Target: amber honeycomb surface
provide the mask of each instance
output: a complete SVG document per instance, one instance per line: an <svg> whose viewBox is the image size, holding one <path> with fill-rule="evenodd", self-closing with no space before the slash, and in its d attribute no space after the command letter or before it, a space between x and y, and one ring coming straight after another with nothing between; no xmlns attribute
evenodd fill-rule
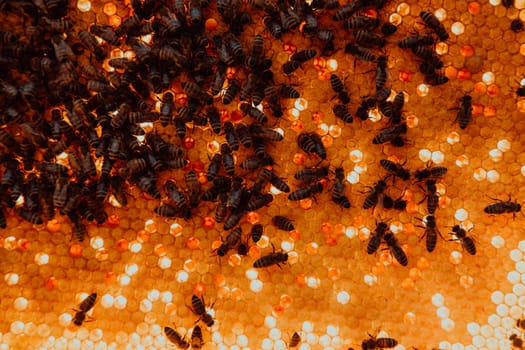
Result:
<svg viewBox="0 0 525 350"><path fill-rule="evenodd" d="M71 225L64 215L38 226L23 221L10 209L6 209L7 228L0 231L2 247L0 262L0 349L174 349L162 332L165 325L189 336L197 318L189 309L192 293L203 294L216 323L211 329L202 325L206 349L285 349L294 331L301 335L300 349L359 349L362 341L379 330L398 341L397 349L511 349L510 334L521 334L515 326L525 307L525 241L523 237L524 214L486 215L482 209L496 199L522 201L525 170L524 110L515 91L524 72L525 33L510 31L510 20L525 17L525 1L518 0L507 9L497 1L390 1L380 13L382 19L394 19L399 28L386 45L390 74L387 84L396 92L405 91L404 115L410 123L405 148L370 143L377 130L387 125L386 119L345 124L334 117L330 109L334 103L326 72L334 72L343 78L351 96L350 112L356 110L360 97L373 93L375 64L358 61L354 69L354 58L340 49L324 60L310 60L289 77L276 73L276 82L297 84L302 100L283 100L285 115L279 120L270 117L270 126L281 129L285 140L273 143L269 151L278 164L273 168L294 190L300 185L292 176L301 167L317 165L319 159L306 155L303 166L296 140L299 130L322 134L329 155L324 165L344 166L351 209L342 209L330 200L329 188L310 202L292 202L273 188L274 202L240 221L246 239L252 223L259 222L265 226L265 237L244 256L217 257L212 251L226 234L221 225L208 226L216 205L202 202L189 220L169 220L153 214L160 201L145 197L135 185L128 189L129 204L124 208L104 204L110 219L102 225L88 224L88 237L82 244L71 238ZM447 240L452 226L461 223L476 240L477 254L470 256L459 244L439 238L435 252L425 250L421 220L426 213L422 190L412 181L389 183L389 192L395 197L407 190L411 210L361 209L367 187L386 175L378 163L383 158L396 159L412 170L424 168L429 160L449 171L438 183L440 201L436 216L440 231ZM415 31L425 31L418 16L421 10L437 13L451 38L438 46L449 83L439 86L425 86L414 55L396 45L401 38ZM240 37L248 46L256 33L263 33L266 51L277 73L288 58L285 43L304 50L312 45L311 39L295 30L276 41L262 26L260 13ZM121 1L70 1L69 15L77 31L96 21L100 24L110 23L104 5L112 2L122 20L130 16L130 7ZM398 265L385 249L374 255L366 254L367 239L379 220L387 221L408 255L408 267ZM186 159L207 163L225 137L197 127L190 131L196 146L187 150ZM72 324L73 310L88 294L96 292L99 297L90 315L94 319L78 328ZM460 96L471 94L475 108L473 121L462 131L454 120ZM261 269L251 267L256 258L272 251L271 245L289 252L289 263ZM297 231L287 233L270 225L273 215L291 217ZM18 16L4 12L2 28L23 26ZM339 49L352 35L333 23ZM153 125L159 133L178 143L172 126ZM184 170L162 172L158 184L169 178L182 181ZM235 152L237 165L244 160L247 152ZM236 110L237 103L220 109ZM160 97L152 94L151 104Z"/></svg>

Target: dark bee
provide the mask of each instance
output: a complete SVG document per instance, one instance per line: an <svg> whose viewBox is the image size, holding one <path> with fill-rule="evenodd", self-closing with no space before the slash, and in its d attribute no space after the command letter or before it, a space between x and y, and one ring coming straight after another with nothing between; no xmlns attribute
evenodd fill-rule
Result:
<svg viewBox="0 0 525 350"><path fill-rule="evenodd" d="M15 213L21 218L27 222L28 222L35 225L39 225L43 224L43 221L38 212L35 212L29 209L29 208L25 206L23 207L16 207L15 209Z"/></svg>
<svg viewBox="0 0 525 350"><path fill-rule="evenodd" d="M287 193L290 192L290 189L288 185L283 179L278 176L273 172L271 172L271 176L270 180L269 180L272 185L280 191L283 192ZM261 170L264 171L265 169Z"/></svg>
<svg viewBox="0 0 525 350"><path fill-rule="evenodd" d="M429 214L433 215L438 206L439 201L439 197L437 191L436 182L432 179L428 179L426 182L426 191L427 206L427 210Z"/></svg>
<svg viewBox="0 0 525 350"><path fill-rule="evenodd" d="M388 36L392 35L397 32L397 26L389 22L385 22L381 27L381 32L385 37Z"/></svg>
<svg viewBox="0 0 525 350"><path fill-rule="evenodd" d="M301 181L307 182L311 182L319 179L328 175L328 167L321 167L317 168L308 168L302 169L298 171L294 174L294 178Z"/></svg>
<svg viewBox="0 0 525 350"><path fill-rule="evenodd" d="M256 121L262 124L266 124L268 120L268 117L262 112L258 109L252 106L248 103L241 103L240 106L240 110L244 113L242 114L248 115L254 119Z"/></svg>
<svg viewBox="0 0 525 350"><path fill-rule="evenodd" d="M382 55L377 58L377 67L375 80L376 82L376 91L380 91L385 85L388 77L388 70L387 63L388 65L387 57L383 55Z"/></svg>
<svg viewBox="0 0 525 350"><path fill-rule="evenodd" d="M250 233L253 242L256 243L262 238L263 233L264 229L262 225L260 224L256 224L252 226L251 231L251 235Z"/></svg>
<svg viewBox="0 0 525 350"><path fill-rule="evenodd" d="M338 98L342 104L346 104L350 103L350 98L348 93L345 87L344 86L343 82L337 75L333 74L331 74L330 79L330 84L333 91L337 94Z"/></svg>
<svg viewBox="0 0 525 350"><path fill-rule="evenodd" d="M497 214L512 213L514 218L516 214L517 213L521 211L521 204L518 203L511 200L510 195L508 201L504 201L497 199L493 199L498 201L497 202L489 205L488 206L484 208L484 212L488 214Z"/></svg>
<svg viewBox="0 0 525 350"><path fill-rule="evenodd" d="M356 57L356 59L363 61L372 62L376 60L376 56L369 50L367 49L351 43L347 43L345 47L345 53L351 54L352 55ZM355 67L355 63L354 61L354 65Z"/></svg>
<svg viewBox="0 0 525 350"><path fill-rule="evenodd" d="M162 217L169 218L174 218L179 216L180 211L175 207L171 205L167 204L163 204L153 210L158 215Z"/></svg>
<svg viewBox="0 0 525 350"><path fill-rule="evenodd" d="M179 189L175 182L172 180L168 180L165 184L165 189L169 199L174 203L176 208L182 208L187 207L187 204L186 199L184 195Z"/></svg>
<svg viewBox="0 0 525 350"><path fill-rule="evenodd" d="M299 146L304 152L312 154L316 154L322 159L326 159L327 155L326 150L323 144L320 136L316 133L312 132L313 133L301 133L298 137L297 142Z"/></svg>
<svg viewBox="0 0 525 350"><path fill-rule="evenodd" d="M234 177L232 181L232 185L228 196L227 203L227 207L232 211L236 211L239 207L241 203L245 189L244 185L243 184L243 179L240 177Z"/></svg>
<svg viewBox="0 0 525 350"><path fill-rule="evenodd" d="M341 166L335 169L335 178L334 185L332 191L332 199L335 203L344 208L350 208L350 202L347 196L344 195L345 185L344 170Z"/></svg>
<svg viewBox="0 0 525 350"><path fill-rule="evenodd" d="M472 97L469 95L464 95L461 99L461 101L458 113L456 118L458 121L459 125L461 129L465 129L468 125L470 122L472 118L472 109L473 111L472 102Z"/></svg>
<svg viewBox="0 0 525 350"><path fill-rule="evenodd" d="M58 36L52 36L51 41L54 51L56 59L60 62L62 62L68 60L73 56L73 52L70 46L63 40Z"/></svg>
<svg viewBox="0 0 525 350"><path fill-rule="evenodd" d="M193 328L190 341L192 349L201 349L204 344L204 342L201 327L197 325Z"/></svg>
<svg viewBox="0 0 525 350"><path fill-rule="evenodd" d="M397 146L393 142L396 138L407 132L407 126L406 123L396 125L389 127L383 128L373 139L372 144L381 144L391 142L392 145Z"/></svg>
<svg viewBox="0 0 525 350"><path fill-rule="evenodd" d="M277 265L280 269L280 264L286 262L288 259L288 255L287 253L279 252L275 252L275 248L272 243L273 251L273 252L263 256L258 259L253 263L253 267L258 268L268 267L273 265Z"/></svg>
<svg viewBox="0 0 525 350"><path fill-rule="evenodd" d="M403 266L407 266L408 262L407 256L401 247L398 241L392 233L388 233L383 236L384 240L389 248L391 253L398 262L400 264ZM396 346L394 345L392 346L385 346L387 347L391 347Z"/></svg>
<svg viewBox="0 0 525 350"><path fill-rule="evenodd" d="M223 96L222 100L223 104L227 105L231 103L238 93L239 93L241 86L238 80L234 79L229 79L228 82L228 86Z"/></svg>
<svg viewBox="0 0 525 350"><path fill-rule="evenodd" d="M294 332L290 341L288 345L288 348L293 348L298 346L301 341L301 337L298 332Z"/></svg>
<svg viewBox="0 0 525 350"><path fill-rule="evenodd" d="M242 235L242 229L239 227L230 232L226 237L226 238L216 251L217 255L223 257L221 256L225 256L227 252L239 243Z"/></svg>
<svg viewBox="0 0 525 350"><path fill-rule="evenodd" d="M428 252L432 252L435 248L437 243L437 239L438 235L442 237L443 238L437 226L435 218L433 215L427 215L424 219L423 221L425 226L425 231L423 236L421 237L426 237L426 247Z"/></svg>
<svg viewBox="0 0 525 350"><path fill-rule="evenodd" d="M387 186L386 182L382 180L379 180L371 189L368 194L363 203L363 209L368 209L372 208L376 206L379 200L379 196L386 190Z"/></svg>
<svg viewBox="0 0 525 350"><path fill-rule="evenodd" d="M525 319L518 319L516 322L516 327L521 328L519 329L525 330Z"/></svg>
<svg viewBox="0 0 525 350"><path fill-rule="evenodd" d="M200 317L198 318L209 327L212 327L214 323L214 320L212 316L208 313L207 313L203 295L199 298L196 294L192 295L192 305L190 309L191 309L193 313ZM213 308L214 303L209 307Z"/></svg>
<svg viewBox="0 0 525 350"><path fill-rule="evenodd" d="M415 171L414 176L417 180L418 181L422 181L428 179L435 179L443 177L448 171L449 170L445 167L431 167L427 166L426 168L419 170Z"/></svg>
<svg viewBox="0 0 525 350"><path fill-rule="evenodd" d="M235 130L237 133L239 140L243 146L247 148L251 148L253 143L253 140L250 132L248 128L245 124L240 123L236 125Z"/></svg>
<svg viewBox="0 0 525 350"><path fill-rule="evenodd" d="M391 338L376 338L376 337L369 334L369 339L367 339L363 340L362 345L362 350L370 350L387 348L391 348L395 347L398 343L395 339Z"/></svg>
<svg viewBox="0 0 525 350"><path fill-rule="evenodd" d="M95 25L91 25L89 29L91 33L99 37L104 40L109 44L115 46L119 46L120 42L119 38L114 31L112 26L106 25L97 25L93 24Z"/></svg>
<svg viewBox="0 0 525 350"><path fill-rule="evenodd" d="M225 143L221 145L220 150L222 162L224 168L226 172L229 176L233 176L235 172L235 167L234 158L231 150L227 143Z"/></svg>
<svg viewBox="0 0 525 350"><path fill-rule="evenodd" d="M215 211L215 221L219 223L223 222L225 220L227 213L228 209L226 203L227 205L227 193L221 193L219 194L219 198Z"/></svg>
<svg viewBox="0 0 525 350"><path fill-rule="evenodd" d="M282 69L284 74L289 75L299 68L300 66L301 68L301 62L293 60L289 60L291 61L286 62L282 65Z"/></svg>
<svg viewBox="0 0 525 350"><path fill-rule="evenodd" d="M524 343L523 339L522 339L516 334L512 334L509 338L510 342L511 341L513 348L518 349L523 349Z"/></svg>
<svg viewBox="0 0 525 350"><path fill-rule="evenodd" d="M77 312L76 313L73 319L74 324L78 326L81 326L86 317L86 315L93 307L96 301L97 297L97 293L92 293L87 297L79 304L78 309L79 310L73 310Z"/></svg>
<svg viewBox="0 0 525 350"><path fill-rule="evenodd" d="M435 32L438 37L440 41L445 41L449 39L449 35L442 23L439 20L433 13L429 12L422 11L419 15L422 19L426 25L428 27Z"/></svg>
<svg viewBox="0 0 525 350"><path fill-rule="evenodd" d="M434 45L434 37L433 37L429 35L413 35L415 36L410 36L405 38L398 42L398 47L406 49L415 47L420 46L430 46Z"/></svg>
<svg viewBox="0 0 525 350"><path fill-rule="evenodd" d="M265 206L269 204L273 201L273 195L268 193L269 194L262 194L254 197L247 202L246 206L246 210L250 211L254 211Z"/></svg>
<svg viewBox="0 0 525 350"><path fill-rule="evenodd" d="M353 33L356 41L356 44L362 47L371 48L383 48L386 44L386 40L383 36L364 30L359 30Z"/></svg>
<svg viewBox="0 0 525 350"><path fill-rule="evenodd" d="M372 30L378 27L380 23L379 19L367 16L354 16L345 21L344 26L345 28L349 29L360 30L358 29L367 30Z"/></svg>
<svg viewBox="0 0 525 350"><path fill-rule="evenodd" d="M290 56L290 61L296 61L302 63L314 58L317 54L317 51L314 49L305 49L307 50L302 50L296 52Z"/></svg>
<svg viewBox="0 0 525 350"><path fill-rule="evenodd" d="M273 216L272 219L272 224L278 228L285 231L292 231L295 229L294 226L291 221L287 218L283 216Z"/></svg>
<svg viewBox="0 0 525 350"><path fill-rule="evenodd" d="M355 1L353 2L339 7L335 13L332 18L335 21L343 21L349 18L355 13L359 11L363 8L364 4L364 1Z"/></svg>
<svg viewBox="0 0 525 350"><path fill-rule="evenodd" d="M386 233L388 228L387 224L383 222L379 222L376 226L375 230L372 232L367 246L367 253L370 254L374 254L379 248L383 238Z"/></svg>
<svg viewBox="0 0 525 350"><path fill-rule="evenodd" d="M394 162L387 159L382 159L381 161L380 159L380 164L389 174L395 178L395 177L399 177L401 179L405 181L409 180L410 176L410 170L405 168L400 164Z"/></svg>
<svg viewBox="0 0 525 350"><path fill-rule="evenodd" d="M232 123L230 122L225 122L224 125L224 132L227 143L229 146L233 151L237 151L239 148L239 142L237 134Z"/></svg>
<svg viewBox="0 0 525 350"><path fill-rule="evenodd" d="M231 213L226 220L224 226L224 230L228 230L231 229L237 225L240 221L244 214L244 211L240 210L239 211Z"/></svg>
<svg viewBox="0 0 525 350"><path fill-rule="evenodd" d="M162 101L160 107L160 116L159 118L161 125L165 127L171 122L173 114L175 107L173 100L174 102L174 97L172 93L171 92L167 92L162 96Z"/></svg>
<svg viewBox="0 0 525 350"><path fill-rule="evenodd" d="M94 54L96 61L100 61L104 60L107 56L105 52L102 47L98 44L97 40L88 32L84 30L80 30L78 34L79 38L87 49Z"/></svg>
<svg viewBox="0 0 525 350"><path fill-rule="evenodd" d="M170 342L178 347L178 348L187 349L191 346L190 345L184 336L182 336L175 330L167 326L164 327L164 332L166 336L166 337Z"/></svg>
<svg viewBox="0 0 525 350"><path fill-rule="evenodd" d="M289 194L288 199L292 201L296 201L312 197L316 194L322 192L323 188L323 186L321 182L317 182L303 187L294 191Z"/></svg>
<svg viewBox="0 0 525 350"><path fill-rule="evenodd" d="M263 21L265 27L269 30L271 34L274 38L279 39L282 37L283 33L283 29L279 21L271 17L266 17Z"/></svg>
<svg viewBox="0 0 525 350"><path fill-rule="evenodd" d="M347 105L343 104L337 104L332 107L332 111L337 118L341 120L345 123L351 123L353 122L353 118L352 114L348 111Z"/></svg>
<svg viewBox="0 0 525 350"><path fill-rule="evenodd" d="M209 182L210 181L214 180L218 173L220 169L222 162L222 157L220 153L216 153L212 158L208 167L206 175L206 176Z"/></svg>
<svg viewBox="0 0 525 350"><path fill-rule="evenodd" d="M271 141L281 141L284 139L282 135L278 132L272 129L262 126L258 124L250 124L249 128L251 135L260 138L265 139Z"/></svg>
<svg viewBox="0 0 525 350"><path fill-rule="evenodd" d="M474 255L476 254L476 247L474 241L471 237L467 236L467 231L464 229L459 225L455 225L452 228L452 232L449 234L453 235L453 238L449 240L451 241L459 241L463 247L469 254Z"/></svg>

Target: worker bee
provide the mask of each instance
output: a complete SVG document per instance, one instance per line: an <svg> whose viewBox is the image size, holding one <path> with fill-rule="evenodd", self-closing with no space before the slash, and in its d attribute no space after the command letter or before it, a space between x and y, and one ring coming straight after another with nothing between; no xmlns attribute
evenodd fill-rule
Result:
<svg viewBox="0 0 525 350"><path fill-rule="evenodd" d="M332 200L337 204L343 208L350 208L350 202L347 196L344 194L345 186L344 170L341 166L335 169L335 182L332 191Z"/></svg>
<svg viewBox="0 0 525 350"><path fill-rule="evenodd" d="M294 174L294 178L301 181L307 182L311 182L320 179L320 178L328 176L328 167L320 167L318 168L308 168L302 169L298 171Z"/></svg>
<svg viewBox="0 0 525 350"><path fill-rule="evenodd" d="M285 62L282 66L283 73L286 75L290 75L300 67L301 67L301 62L299 61L292 60Z"/></svg>
<svg viewBox="0 0 525 350"><path fill-rule="evenodd" d="M388 229L388 225L387 224L383 222L378 222L375 229L371 234L369 241L367 245L367 253L370 254L374 254L379 248L383 238L385 235Z"/></svg>
<svg viewBox="0 0 525 350"><path fill-rule="evenodd" d="M298 332L294 332L292 336L288 345L288 348L294 348L298 346L301 341L301 337L299 333Z"/></svg>
<svg viewBox="0 0 525 350"><path fill-rule="evenodd" d="M361 10L364 6L364 2L362 1L355 1L353 2L339 7L332 17L333 21L343 21L349 18L355 13Z"/></svg>
<svg viewBox="0 0 525 350"><path fill-rule="evenodd" d="M521 338L516 334L512 334L509 338L509 339L511 342L514 349L523 349L524 343L523 339Z"/></svg>
<svg viewBox="0 0 525 350"><path fill-rule="evenodd" d="M249 128L251 135L260 138L266 139L270 141L282 141L284 138L280 133L275 130L274 130L255 123L249 126Z"/></svg>
<svg viewBox="0 0 525 350"><path fill-rule="evenodd" d="M76 313L73 319L73 323L78 326L81 326L83 322L84 322L86 318L86 314L92 309L95 304L97 297L97 293L92 293L86 297L78 306L78 310L74 309Z"/></svg>
<svg viewBox="0 0 525 350"><path fill-rule="evenodd" d="M369 187L370 189L367 196L364 201L363 204L363 209L368 209L372 208L376 206L379 200L379 196L386 190L387 186L386 182L382 180L379 180L373 187Z"/></svg>
<svg viewBox="0 0 525 350"><path fill-rule="evenodd" d="M243 113L244 114L249 116L259 123L264 124L266 124L268 120L268 117L262 112L258 109L252 106L248 103L245 102L240 104L240 109Z"/></svg>
<svg viewBox="0 0 525 350"><path fill-rule="evenodd" d="M98 25L94 24L90 26L89 31L93 34L99 37L104 40L109 44L115 46L120 46L120 42L119 38L114 31L112 26L106 25Z"/></svg>
<svg viewBox="0 0 525 350"><path fill-rule="evenodd" d="M352 123L353 121L353 117L351 113L348 110L347 106L344 104L337 104L332 107L332 111L337 118L341 120L345 123Z"/></svg>
<svg viewBox="0 0 525 350"><path fill-rule="evenodd" d="M403 266L407 266L408 262L407 256L401 247L398 241L393 234L389 232L389 233L385 234L383 238L389 248L392 255L397 260L399 264ZM392 346L388 346L386 347L391 347L396 346L394 345Z"/></svg>
<svg viewBox="0 0 525 350"><path fill-rule="evenodd" d="M430 46L434 45L434 37L433 37L429 35L415 35L404 38L400 42L399 40L398 47L405 49L411 48L419 46Z"/></svg>
<svg viewBox="0 0 525 350"><path fill-rule="evenodd" d="M294 226L290 220L291 219L285 218L287 217L277 215L272 217L272 224L278 228L285 231L292 231L295 229Z"/></svg>
<svg viewBox="0 0 525 350"><path fill-rule="evenodd" d="M379 19L377 18L366 16L354 16L350 18L344 23L344 27L348 29L361 30L372 30L378 27L380 23Z"/></svg>
<svg viewBox="0 0 525 350"><path fill-rule="evenodd" d="M297 141L300 148L307 153L313 153L318 155L322 159L326 159L327 155L326 150L322 142L321 137L316 133L312 132L310 133L303 133L299 134Z"/></svg>
<svg viewBox="0 0 525 350"><path fill-rule="evenodd" d="M317 54L317 51L314 49L305 49L307 50L302 50L296 52L290 56L290 61L295 61L301 63L303 63L309 60L314 58Z"/></svg>
<svg viewBox="0 0 525 350"><path fill-rule="evenodd" d="M172 328L165 326L164 328L164 332L168 340L179 348L183 349L187 349L190 347L190 343L188 343L185 336L181 336L177 331Z"/></svg>
<svg viewBox="0 0 525 350"><path fill-rule="evenodd" d="M467 236L467 231L459 225L455 225L452 228L452 232L449 234L453 235L453 238L449 240L451 241L459 241L463 247L469 254L474 255L476 254L476 248L474 240L471 237Z"/></svg>
<svg viewBox="0 0 525 350"><path fill-rule="evenodd" d="M459 125L461 129L465 129L468 125L470 122L472 118L472 97L469 95L464 95L461 99L461 101L458 113L456 118L458 121Z"/></svg>
<svg viewBox="0 0 525 350"><path fill-rule="evenodd" d="M438 235L443 238L437 226L435 218L433 215L427 215L423 220L424 225L425 229L423 236L420 238L426 237L426 247L428 252L432 252L435 248L437 243L437 239Z"/></svg>
<svg viewBox="0 0 525 350"><path fill-rule="evenodd" d="M383 48L386 44L386 40L383 36L364 30L358 30L354 32L354 36L356 41L356 44L362 47L371 48Z"/></svg>
<svg viewBox="0 0 525 350"><path fill-rule="evenodd" d="M373 138L372 143L375 144L381 144L389 142L396 147L400 145L397 140L402 134L406 134L407 130L407 126L405 122L401 124L395 125L388 127L384 128Z"/></svg>
<svg viewBox="0 0 525 350"><path fill-rule="evenodd" d="M253 242L256 243L261 239L263 234L264 230L263 226L260 224L256 224L252 226L251 231L251 235L250 233Z"/></svg>
<svg viewBox="0 0 525 350"><path fill-rule="evenodd" d="M376 56L369 50L360 46L356 45L352 43L348 43L345 47L345 52L354 56L359 60L361 61L372 62L376 60ZM356 64L354 60L354 68Z"/></svg>
<svg viewBox="0 0 525 350"><path fill-rule="evenodd" d="M369 339L366 339L362 341L362 350L373 350L378 348L381 349L387 348L391 348L395 347L398 343L395 339L391 338L376 338L376 337L369 334Z"/></svg>
<svg viewBox="0 0 525 350"><path fill-rule="evenodd" d="M204 344L203 336L202 334L202 330L200 326L196 325L193 329L190 341L192 349L201 349Z"/></svg>
<svg viewBox="0 0 525 350"><path fill-rule="evenodd" d="M199 321L201 321L209 327L211 327L215 324L213 317L206 310L205 302L204 301L204 297L202 296L199 298L197 295L193 294L192 297L192 305L190 309L195 315L199 316L198 322ZM213 302L209 308L213 308L214 304Z"/></svg>
<svg viewBox="0 0 525 350"><path fill-rule="evenodd" d="M236 79L229 79L228 82L228 86L225 91L222 100L223 104L227 105L230 104L239 92L241 88L241 86L238 80Z"/></svg>
<svg viewBox="0 0 525 350"><path fill-rule="evenodd" d="M421 11L419 15L422 19L423 20L427 27L434 31L438 37L440 41L445 41L449 39L449 35L442 23L439 20L433 13L424 11Z"/></svg>
<svg viewBox="0 0 525 350"><path fill-rule="evenodd" d="M514 218L517 213L521 211L521 204L516 202L512 201L510 195L508 201L503 201L498 199L490 198L497 201L497 202L489 205L484 208L484 212L488 214L496 214L513 213Z"/></svg>
<svg viewBox="0 0 525 350"><path fill-rule="evenodd" d="M270 253L261 257L254 262L253 265L254 268L259 268L268 267L273 265L277 265L280 269L280 264L286 262L288 259L288 254L284 252L275 252L275 248L272 243L273 250L272 253Z"/></svg>
<svg viewBox="0 0 525 350"><path fill-rule="evenodd" d="M294 191L289 194L288 199L292 201L297 201L308 198L312 197L317 193L321 193L323 189L323 185L320 181L315 183L311 184L298 189Z"/></svg>
<svg viewBox="0 0 525 350"><path fill-rule="evenodd" d="M443 177L448 171L449 170L445 167L433 167L427 166L426 168L419 170L415 171L414 176L417 180L418 182L421 181L428 179L435 179Z"/></svg>
<svg viewBox="0 0 525 350"><path fill-rule="evenodd" d="M410 170L403 167L403 164L399 164L394 162L387 159L382 159L380 160L380 164L395 180L396 176L405 181L409 180L410 176Z"/></svg>
<svg viewBox="0 0 525 350"><path fill-rule="evenodd" d="M336 75L331 73L330 78L330 85L333 91L337 94L338 98L342 104L346 104L350 103L350 98L348 93L344 85L342 80Z"/></svg>

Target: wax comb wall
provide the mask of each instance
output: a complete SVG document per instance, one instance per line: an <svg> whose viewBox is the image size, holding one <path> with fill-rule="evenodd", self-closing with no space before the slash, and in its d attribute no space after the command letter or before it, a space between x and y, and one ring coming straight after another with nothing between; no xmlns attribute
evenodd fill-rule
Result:
<svg viewBox="0 0 525 350"><path fill-rule="evenodd" d="M525 1L308 1L174 0L170 1L0 0L0 164L0 275L0 349L356 349L508 349L523 348L525 295L525 241L523 237L525 156L524 41Z"/></svg>

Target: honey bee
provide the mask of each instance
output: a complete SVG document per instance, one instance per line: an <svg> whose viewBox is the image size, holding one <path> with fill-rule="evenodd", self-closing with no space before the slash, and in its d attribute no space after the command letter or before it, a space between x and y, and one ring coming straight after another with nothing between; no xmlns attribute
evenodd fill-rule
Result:
<svg viewBox="0 0 525 350"><path fill-rule="evenodd" d="M288 348L294 348L298 346L301 341L301 337L299 333L298 332L294 332L288 345Z"/></svg>
<svg viewBox="0 0 525 350"><path fill-rule="evenodd" d="M272 224L278 228L285 231L292 231L295 229L294 226L291 221L287 218L283 216L273 216L272 219Z"/></svg>
<svg viewBox="0 0 525 350"><path fill-rule="evenodd" d="M164 332L168 340L179 348L184 349L188 349L190 345L191 344L187 341L185 336L181 336L177 331L167 326L164 327Z"/></svg>
<svg viewBox="0 0 525 350"><path fill-rule="evenodd" d="M87 313L92 309L95 304L97 297L97 293L92 293L87 297L79 304L78 309L79 310L73 309L76 313L73 319L73 323L78 326L81 326L86 319Z"/></svg>
<svg viewBox="0 0 525 350"><path fill-rule="evenodd" d="M361 344L363 350L371 350L378 349L391 348L395 347L398 343L395 339L391 338L376 338L376 337L369 334L369 339L367 339L363 340L362 345Z"/></svg>
<svg viewBox="0 0 525 350"><path fill-rule="evenodd" d="M437 243L437 239L438 235L443 238L437 226L435 218L433 215L428 215L424 218L423 222L425 225L425 230L423 236L420 238L426 237L426 247L428 252L432 252L435 248Z"/></svg>
<svg viewBox="0 0 525 350"><path fill-rule="evenodd" d="M498 199L492 198L498 202L489 205L484 208L484 212L488 214L497 214L512 213L514 218L517 213L521 211L521 204L516 202L512 201L510 195L508 201L503 201Z"/></svg>
<svg viewBox="0 0 525 350"><path fill-rule="evenodd" d="M453 238L449 240L451 241L459 241L463 247L469 254L474 255L476 254L476 246L474 241L471 237L467 236L467 231L460 226L461 225L454 225L452 228L452 233L449 234L453 235Z"/></svg>
<svg viewBox="0 0 525 350"><path fill-rule="evenodd" d="M378 222L375 229L371 234L369 241L367 245L367 253L369 254L373 254L378 250L385 235L388 229L388 225L387 224L383 222Z"/></svg>
<svg viewBox="0 0 525 350"><path fill-rule="evenodd" d="M253 265L254 268L259 268L268 267L274 265L278 265L276 266L280 267L280 264L286 262L288 259L288 254L284 252L275 252L275 248L272 243L273 250L272 253L270 253L261 257L254 262Z"/></svg>
<svg viewBox="0 0 525 350"><path fill-rule="evenodd" d="M434 31L440 40L441 41L445 41L449 39L449 35L442 23L439 20L433 13L424 11L421 11L419 15L422 19L428 28L429 28Z"/></svg>
<svg viewBox="0 0 525 350"><path fill-rule="evenodd" d="M215 323L213 318L206 310L205 302L204 301L204 297L202 296L199 298L197 295L193 294L192 297L192 305L190 309L195 315L199 316L198 322L199 321L201 321L209 327L212 327ZM213 302L209 308L213 308L214 304Z"/></svg>
<svg viewBox="0 0 525 350"><path fill-rule="evenodd" d="M389 233L385 234L383 238L389 248L392 255L397 260L399 264L403 266L407 266L408 262L407 256L401 247L397 239L393 234L389 232ZM382 346L384 347L394 347L397 343L396 344L389 346ZM377 345L378 347L382 347L378 345ZM386 339L384 338L379 338L382 339Z"/></svg>

